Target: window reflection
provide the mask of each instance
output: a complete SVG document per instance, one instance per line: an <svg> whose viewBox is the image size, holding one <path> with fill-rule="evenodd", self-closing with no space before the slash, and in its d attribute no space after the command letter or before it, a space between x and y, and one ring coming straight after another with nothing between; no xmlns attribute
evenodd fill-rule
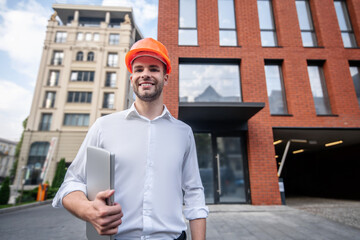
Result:
<svg viewBox="0 0 360 240"><path fill-rule="evenodd" d="M350 67L350 71L353 81L355 90L357 97L357 99L360 107L360 68L356 66L352 66Z"/></svg>
<svg viewBox="0 0 360 240"><path fill-rule="evenodd" d="M273 17L272 7L271 0L259 0L257 1L258 11L259 21L261 33L261 36L262 46L277 46L276 32L275 25Z"/></svg>
<svg viewBox="0 0 360 240"><path fill-rule="evenodd" d="M180 102L241 102L240 75L239 66L236 64L200 64L202 63L194 64L183 63L179 65L179 72Z"/></svg>
<svg viewBox="0 0 360 240"><path fill-rule="evenodd" d="M280 65L272 64L266 64L265 67L266 83L269 103L270 111L271 114L287 114L286 100L285 93L283 87L282 77L281 73L281 69Z"/></svg>
<svg viewBox="0 0 360 240"><path fill-rule="evenodd" d="M196 45L198 44L197 37L197 31L196 10L196 0L180 0L179 3L179 23L178 40L178 44L181 45Z"/></svg>
<svg viewBox="0 0 360 240"><path fill-rule="evenodd" d="M235 15L234 4L233 0L218 0L218 6L219 24L220 32L219 30L219 35L220 45L223 46L237 46L236 26L235 21Z"/></svg>

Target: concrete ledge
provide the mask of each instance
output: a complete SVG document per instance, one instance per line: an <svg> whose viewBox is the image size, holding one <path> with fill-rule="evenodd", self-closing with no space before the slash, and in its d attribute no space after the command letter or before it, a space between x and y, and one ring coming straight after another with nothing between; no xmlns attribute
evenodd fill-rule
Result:
<svg viewBox="0 0 360 240"><path fill-rule="evenodd" d="M31 203L17 206L10 207L2 209L0 209L0 214L2 214L16 211L29 208L52 203L52 199L51 199L43 201Z"/></svg>

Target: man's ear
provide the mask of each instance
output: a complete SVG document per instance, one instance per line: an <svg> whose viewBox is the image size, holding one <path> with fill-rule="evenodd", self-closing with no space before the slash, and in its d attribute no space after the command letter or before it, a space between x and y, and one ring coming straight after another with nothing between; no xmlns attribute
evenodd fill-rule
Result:
<svg viewBox="0 0 360 240"><path fill-rule="evenodd" d="M133 78L132 73L129 78L130 80L130 85L132 86L133 85L132 78L132 76Z"/></svg>
<svg viewBox="0 0 360 240"><path fill-rule="evenodd" d="M164 77L164 85L167 85L168 83L169 74L165 74Z"/></svg>

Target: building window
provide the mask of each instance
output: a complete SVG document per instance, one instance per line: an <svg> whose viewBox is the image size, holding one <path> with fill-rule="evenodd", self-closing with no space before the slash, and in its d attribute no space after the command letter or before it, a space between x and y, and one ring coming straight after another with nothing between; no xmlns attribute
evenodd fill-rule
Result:
<svg viewBox="0 0 360 240"><path fill-rule="evenodd" d="M346 5L346 1L342 0L335 0L334 3L337 16L339 25L341 32L343 43L345 48L353 48L357 47L355 36L353 31L351 22L349 16L348 10Z"/></svg>
<svg viewBox="0 0 360 240"><path fill-rule="evenodd" d="M94 52L89 52L87 56L87 61L94 61Z"/></svg>
<svg viewBox="0 0 360 240"><path fill-rule="evenodd" d="M106 75L106 79L105 86L108 87L116 87L116 72L107 72Z"/></svg>
<svg viewBox="0 0 360 240"><path fill-rule="evenodd" d="M114 107L114 93L104 93L103 106L103 108L113 109Z"/></svg>
<svg viewBox="0 0 360 240"><path fill-rule="evenodd" d="M331 111L330 104L327 91L326 84L323 72L322 66L319 65L315 63L308 62L308 73L314 102L317 115L327 115L331 114Z"/></svg>
<svg viewBox="0 0 360 240"><path fill-rule="evenodd" d="M55 42L58 43L65 43L66 41L67 36L67 32L62 32L58 31L57 33L56 31Z"/></svg>
<svg viewBox="0 0 360 240"><path fill-rule="evenodd" d="M55 103L56 92L51 91L47 91L45 94L44 102L43 103L43 107L46 108L53 108Z"/></svg>
<svg viewBox="0 0 360 240"><path fill-rule="evenodd" d="M95 81L94 80L94 71L72 71L71 74L71 79L69 80L74 81L91 82Z"/></svg>
<svg viewBox="0 0 360 240"><path fill-rule="evenodd" d="M281 67L281 63L271 62L267 62L266 60L265 65L265 71L267 91L269 103L270 113L273 115L282 114L286 114L288 113L287 109L286 98L284 87Z"/></svg>
<svg viewBox="0 0 360 240"><path fill-rule="evenodd" d="M180 102L241 102L240 73L239 65L232 63L188 63L184 62L179 64L179 90Z"/></svg>
<svg viewBox="0 0 360 240"><path fill-rule="evenodd" d="M273 14L272 4L271 0L259 0L257 1L258 9L259 20L261 35L261 42L263 47L273 47L278 45L277 42L276 31L274 19Z"/></svg>
<svg viewBox="0 0 360 240"><path fill-rule="evenodd" d="M92 96L92 92L79 92L69 91L68 94L67 102L70 103L91 103Z"/></svg>
<svg viewBox="0 0 360 240"><path fill-rule="evenodd" d="M353 81L356 94L359 105L360 107L360 67L358 66L350 66L350 71Z"/></svg>
<svg viewBox="0 0 360 240"><path fill-rule="evenodd" d="M109 53L108 56L107 66L112 67L117 67L118 63L118 55L115 53Z"/></svg>
<svg viewBox="0 0 360 240"><path fill-rule="evenodd" d="M93 36L93 40L95 41L99 41L100 38L99 33L94 33Z"/></svg>
<svg viewBox="0 0 360 240"><path fill-rule="evenodd" d="M52 65L61 65L63 61L64 53L61 51L55 51L54 50L53 55L51 62Z"/></svg>
<svg viewBox="0 0 360 240"><path fill-rule="evenodd" d="M42 181L41 174L43 166L44 163L48 152L49 146L50 144L47 142L33 142L35 143L31 144L29 155L27 163L27 168L25 176L25 184L28 185L36 185L43 182Z"/></svg>
<svg viewBox="0 0 360 240"><path fill-rule="evenodd" d="M305 47L313 47L317 46L317 41L312 18L310 6L308 0L296 0L296 6L299 23L300 27L303 45Z"/></svg>
<svg viewBox="0 0 360 240"><path fill-rule="evenodd" d="M47 83L47 86L56 86L58 85L59 77L59 73L61 73L57 70L51 70L49 76Z"/></svg>
<svg viewBox="0 0 360 240"><path fill-rule="evenodd" d="M197 32L196 8L196 0L179 0L179 24L178 41L179 45L198 45Z"/></svg>
<svg viewBox="0 0 360 240"><path fill-rule="evenodd" d="M83 33L82 32L78 32L77 35L77 41L82 41L83 39Z"/></svg>
<svg viewBox="0 0 360 240"><path fill-rule="evenodd" d="M76 61L83 61L83 53L84 52L80 51L78 53L77 51L76 57Z"/></svg>
<svg viewBox="0 0 360 240"><path fill-rule="evenodd" d="M47 113L43 113L41 116L41 120L39 126L39 131L49 131L50 129L51 122L52 118L52 114Z"/></svg>
<svg viewBox="0 0 360 240"><path fill-rule="evenodd" d="M118 45L119 43L119 39L120 35L118 34L110 34L109 37L109 45Z"/></svg>
<svg viewBox="0 0 360 240"><path fill-rule="evenodd" d="M234 1L232 0L218 0L218 5L219 27L219 38L220 46L237 46L237 36L236 31L235 16Z"/></svg>
<svg viewBox="0 0 360 240"><path fill-rule="evenodd" d="M64 121L64 126L88 126L89 124L89 114L65 114Z"/></svg>
<svg viewBox="0 0 360 240"><path fill-rule="evenodd" d="M85 40L87 41L91 41L92 39L92 33L85 33Z"/></svg>

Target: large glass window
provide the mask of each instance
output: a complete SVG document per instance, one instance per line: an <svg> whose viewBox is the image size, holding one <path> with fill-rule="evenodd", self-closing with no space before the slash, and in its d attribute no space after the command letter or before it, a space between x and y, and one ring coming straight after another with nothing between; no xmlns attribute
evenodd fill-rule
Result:
<svg viewBox="0 0 360 240"><path fill-rule="evenodd" d="M55 42L58 43L62 43L66 42L67 34L67 32L58 31L57 33L56 31Z"/></svg>
<svg viewBox="0 0 360 240"><path fill-rule="evenodd" d="M41 120L39 126L39 131L49 131L50 129L51 122L52 118L52 114L48 113L43 113L41 116Z"/></svg>
<svg viewBox="0 0 360 240"><path fill-rule="evenodd" d="M179 24L178 41L179 45L198 45L197 32L196 8L196 0L179 0Z"/></svg>
<svg viewBox="0 0 360 240"><path fill-rule="evenodd" d="M64 121L64 126L88 126L89 124L89 114L72 114L68 113L70 114L65 114Z"/></svg>
<svg viewBox="0 0 360 240"><path fill-rule="evenodd" d="M312 47L317 46L317 41L312 18L309 2L308 0L296 0L296 6L299 23L300 27L303 45L305 47Z"/></svg>
<svg viewBox="0 0 360 240"><path fill-rule="evenodd" d="M314 102L317 115L326 115L331 114L331 111L330 104L327 91L326 84L323 72L322 66L316 64L310 63L308 63L308 73Z"/></svg>
<svg viewBox="0 0 360 240"><path fill-rule="evenodd" d="M55 51L54 50L53 55L51 62L52 65L61 65L63 60L64 54L62 51Z"/></svg>
<svg viewBox="0 0 360 240"><path fill-rule="evenodd" d="M117 53L109 53L108 56L107 66L112 67L117 67L118 63L118 57Z"/></svg>
<svg viewBox="0 0 360 240"><path fill-rule="evenodd" d="M95 72L93 71L72 71L70 80L73 81L78 81L89 82L93 82L94 80L94 76Z"/></svg>
<svg viewBox="0 0 360 240"><path fill-rule="evenodd" d="M113 109L114 107L114 93L104 93L103 108Z"/></svg>
<svg viewBox="0 0 360 240"><path fill-rule="evenodd" d="M270 113L274 115L279 114L287 114L286 96L283 83L282 72L280 63L269 63L265 62L265 68L266 82L268 98L269 101Z"/></svg>
<svg viewBox="0 0 360 240"><path fill-rule="evenodd" d="M109 37L109 45L117 45L119 44L119 40L120 36L119 34L110 34Z"/></svg>
<svg viewBox="0 0 360 240"><path fill-rule="evenodd" d="M357 98L360 107L360 67L358 66L350 66L350 71L353 81Z"/></svg>
<svg viewBox="0 0 360 240"><path fill-rule="evenodd" d="M214 64L200 63L181 63L179 66L179 74L180 102L241 102L240 75L239 65L235 64L213 63Z"/></svg>
<svg viewBox="0 0 360 240"><path fill-rule="evenodd" d="M345 48L353 48L357 47L355 36L353 31L352 26L346 4L346 1L342 0L335 0L334 3L337 16L339 25L341 32L343 43Z"/></svg>
<svg viewBox="0 0 360 240"><path fill-rule="evenodd" d="M78 32L77 35L77 41L82 41L83 39L83 33L82 32Z"/></svg>
<svg viewBox="0 0 360 240"><path fill-rule="evenodd" d="M47 142L35 142L31 145L27 164L27 168L25 176L25 184L28 185L36 185L42 182L41 176L41 172L48 152L49 147L49 143Z"/></svg>
<svg viewBox="0 0 360 240"><path fill-rule="evenodd" d="M79 92L69 91L68 94L67 102L70 103L91 103L92 96L92 92Z"/></svg>
<svg viewBox="0 0 360 240"><path fill-rule="evenodd" d="M59 73L61 73L57 70L51 70L49 76L47 83L47 86L56 86L58 85L59 77Z"/></svg>
<svg viewBox="0 0 360 240"><path fill-rule="evenodd" d="M45 94L44 102L43 103L43 107L46 108L53 108L55 103L56 92L51 91L47 91Z"/></svg>
<svg viewBox="0 0 360 240"><path fill-rule="evenodd" d="M108 87L116 87L116 81L117 75L116 77L116 72L107 72L106 75L106 79L105 86Z"/></svg>
<svg viewBox="0 0 360 240"><path fill-rule="evenodd" d="M262 46L269 47L273 47L278 45L277 42L276 31L274 19L273 15L272 2L271 0L259 0L257 1L258 9L259 21L261 33L261 38Z"/></svg>
<svg viewBox="0 0 360 240"><path fill-rule="evenodd" d="M219 27L219 37L220 45L223 46L237 46L237 36L236 31L235 16L234 1L232 0L218 0L218 5Z"/></svg>

